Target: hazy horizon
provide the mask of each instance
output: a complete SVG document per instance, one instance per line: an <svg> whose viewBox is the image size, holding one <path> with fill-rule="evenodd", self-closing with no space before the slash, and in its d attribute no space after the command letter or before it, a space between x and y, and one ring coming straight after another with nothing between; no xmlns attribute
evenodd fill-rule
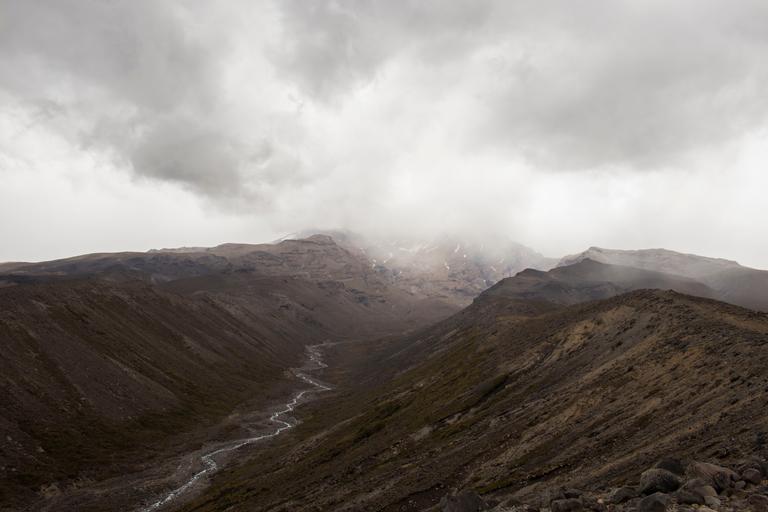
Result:
<svg viewBox="0 0 768 512"><path fill-rule="evenodd" d="M764 92L768 77L768 5L754 0L735 4L707 1L595 2L467 1L442 2L360 1L152 2L147 0L104 3L0 0L0 180L0 262L48 260L87 253L269 241L306 229L347 229L374 237L503 236L556 259L595 246L616 249L660 248L734 260L749 267L768 268L768 187L768 97Z"/></svg>

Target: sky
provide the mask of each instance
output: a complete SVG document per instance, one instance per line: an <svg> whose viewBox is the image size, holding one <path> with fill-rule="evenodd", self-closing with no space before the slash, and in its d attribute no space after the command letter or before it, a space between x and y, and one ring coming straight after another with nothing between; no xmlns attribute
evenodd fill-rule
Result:
<svg viewBox="0 0 768 512"><path fill-rule="evenodd" d="M595 246L626 249L658 247L732 259L753 267L768 268L768 5L765 1L657 0L417 0L189 0L0 0L0 261L37 261L93 252L267 241L301 230L343 228L379 237L426 237L475 234L511 238L549 256L561 256Z"/></svg>

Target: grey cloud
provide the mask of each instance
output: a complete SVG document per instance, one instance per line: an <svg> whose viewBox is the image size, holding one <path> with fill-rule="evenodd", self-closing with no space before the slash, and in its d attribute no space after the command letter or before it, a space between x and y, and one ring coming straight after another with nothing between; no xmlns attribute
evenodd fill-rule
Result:
<svg viewBox="0 0 768 512"><path fill-rule="evenodd" d="M391 2L378 0L334 0L308 3L301 0L290 0L277 3L281 13L283 39L272 48L271 57L280 72L310 96L323 101L334 101L351 90L374 79L378 70L390 60L412 50L431 62L456 58L473 48L477 41L471 42L477 30L487 22L493 2L462 0L446 2L436 0Z"/></svg>
<svg viewBox="0 0 768 512"><path fill-rule="evenodd" d="M692 152L726 143L765 122L768 111L768 100L762 91L768 80L768 61L760 57L768 50L768 38L751 30L758 18L768 23L768 10L756 4L737 12L725 3L683 2L663 5L651 4L644 13L628 7L603 18L604 26L564 24L559 59L541 57L534 52L525 76L508 76L505 86L487 97L490 114L484 135L501 134L513 150L525 152L539 164L554 169L591 168L604 165L621 165L642 169L668 165Z"/></svg>
<svg viewBox="0 0 768 512"><path fill-rule="evenodd" d="M458 94L476 98L485 111L479 124L466 126L466 150L484 147L524 155L537 167L550 170L590 169L607 166L643 169L667 165L700 149L721 145L766 122L768 99L762 91L768 79L767 40L763 27L768 23L768 6L755 0L736 5L717 1L650 2L539 2L529 1L422 2L371 0L317 2L282 2L285 47L273 59L278 68L316 101L337 102L356 88L375 80L388 64L409 60L415 74L447 66L480 76ZM484 67L472 67L470 60L485 53L493 56ZM435 95L467 84L423 84L435 88Z"/></svg>
<svg viewBox="0 0 768 512"><path fill-rule="evenodd" d="M169 110L191 96L197 101L204 101L215 84L212 79L215 74L215 56L184 29L184 17L191 15L181 7L170 3L141 0L130 2L112 2L61 0L57 1L7 1L3 3L3 25L0 31L0 47L4 61L10 65L0 74L0 84L18 94L33 98L37 94L52 94L64 86L94 86L105 89L118 99L130 101L134 105L155 110Z"/></svg>
<svg viewBox="0 0 768 512"><path fill-rule="evenodd" d="M267 200L265 193L278 184L281 175L289 185L299 178L298 161L289 154L276 154L282 147L276 144L267 155L263 149L271 145L263 127L253 126L250 133L242 133L240 124L230 122L234 114L221 87L223 52L227 52L226 36L211 40L200 33L206 16L205 4L144 1L58 1L4 2L0 8L4 25L0 31L0 58L5 64L0 71L0 86L39 120L87 150L106 151L136 175L178 183L201 194L219 199L250 201L255 206Z"/></svg>

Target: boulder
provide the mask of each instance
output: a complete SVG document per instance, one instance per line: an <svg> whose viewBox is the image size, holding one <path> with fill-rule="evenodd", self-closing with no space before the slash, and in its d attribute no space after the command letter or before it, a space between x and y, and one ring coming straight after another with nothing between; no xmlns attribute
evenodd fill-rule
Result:
<svg viewBox="0 0 768 512"><path fill-rule="evenodd" d="M668 495L658 492L645 497L638 503L637 512L666 512L671 501Z"/></svg>
<svg viewBox="0 0 768 512"><path fill-rule="evenodd" d="M596 512L602 512L606 510L606 508L602 501L597 498L593 496L582 496L581 499L583 508L586 510Z"/></svg>
<svg viewBox="0 0 768 512"><path fill-rule="evenodd" d="M709 507L713 507L716 508L720 506L721 502L719 498L711 496L706 496L705 499L705 505Z"/></svg>
<svg viewBox="0 0 768 512"><path fill-rule="evenodd" d="M684 463L680 459L672 457L664 457L657 462L654 466L656 468L664 469L673 473L679 476L684 476L686 469Z"/></svg>
<svg viewBox="0 0 768 512"><path fill-rule="evenodd" d="M688 467L688 473L689 475L703 480L716 489L719 493L731 487L735 481L739 479L737 474L733 471L727 468L708 463L700 462L693 462Z"/></svg>
<svg viewBox="0 0 768 512"><path fill-rule="evenodd" d="M760 470L753 468L747 468L742 472L741 476L742 480L752 484L759 485L762 481L763 476Z"/></svg>
<svg viewBox="0 0 768 512"><path fill-rule="evenodd" d="M694 491L682 488L675 492L671 496L675 498L678 504L699 505L705 504L705 497L698 493Z"/></svg>
<svg viewBox="0 0 768 512"><path fill-rule="evenodd" d="M754 469L760 472L761 476L764 478L768 478L768 462L758 457L754 457L745 461L738 465L737 472L742 475L746 469Z"/></svg>
<svg viewBox="0 0 768 512"><path fill-rule="evenodd" d="M483 499L473 491L469 490L464 490L457 494L444 496L440 503L443 512L475 512L487 510L489 508Z"/></svg>
<svg viewBox="0 0 768 512"><path fill-rule="evenodd" d="M628 486L624 486L616 489L612 491L608 497L608 502L612 504L620 504L625 502L631 499L638 497L638 493L636 489Z"/></svg>
<svg viewBox="0 0 768 512"><path fill-rule="evenodd" d="M570 512L579 511L583 510L583 505L581 500L577 498L567 498L565 499L560 499L552 501L550 505L551 512Z"/></svg>
<svg viewBox="0 0 768 512"><path fill-rule="evenodd" d="M710 496L716 497L718 494L716 490L712 486L708 484L702 479L692 479L684 484L681 490L697 495L701 497L702 503L705 497Z"/></svg>
<svg viewBox="0 0 768 512"><path fill-rule="evenodd" d="M657 492L667 493L675 491L680 487L682 483L679 477L673 473L665 469L657 468L652 468L642 473L640 480L640 494L647 495Z"/></svg>

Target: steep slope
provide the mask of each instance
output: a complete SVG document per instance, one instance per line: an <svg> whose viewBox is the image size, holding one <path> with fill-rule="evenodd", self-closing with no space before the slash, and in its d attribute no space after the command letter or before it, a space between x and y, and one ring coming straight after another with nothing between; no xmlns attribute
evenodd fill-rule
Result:
<svg viewBox="0 0 768 512"><path fill-rule="evenodd" d="M632 250L617 250L592 247L582 253L564 257L557 266L566 266L587 259L604 263L638 268L678 275L694 279L710 287L713 291L713 298L750 308L768 311L768 271L760 270L742 266L734 261L680 253L664 249Z"/></svg>
<svg viewBox="0 0 768 512"><path fill-rule="evenodd" d="M372 376L366 384L338 392L336 399L315 405L301 415L306 419L286 441L270 447L216 479L211 490L184 510L207 511L236 510L432 510L451 488L474 489L487 498L518 497L534 501L543 488L566 483L584 488L629 481L663 455L694 456L717 460L765 452L768 411L768 316L726 304L667 291L637 291L604 300L564 307L528 302L487 294L459 314L423 332L375 346L359 366L384 368L383 376ZM354 371L349 381L359 381Z"/></svg>
<svg viewBox="0 0 768 512"><path fill-rule="evenodd" d="M459 307L451 300L402 286L390 279L382 269L376 268L365 256L349 250L325 235L314 235L304 239L285 240L275 244L225 244L211 248L192 248L155 250L144 253L111 253L93 254L41 263L15 263L5 265L0 271L0 287L20 284L45 282L63 278L95 275L118 282L124 279L140 279L159 284L200 277L195 283L205 288L208 276L235 276L234 285L227 286L230 291L237 291L237 278L252 276L271 277L286 276L342 288L356 295L359 302L383 313L383 316L411 317L417 323L444 317L456 311Z"/></svg>
<svg viewBox="0 0 768 512"><path fill-rule="evenodd" d="M703 284L689 278L642 269L601 263L589 259L585 259L571 265L558 267L548 272L544 272L528 269L513 277L502 280L486 292L485 296L500 296L518 299L531 299L545 301L557 304L574 304L591 300L604 299L630 291L641 289L672 289L679 292L704 297L712 297L713 291Z"/></svg>
<svg viewBox="0 0 768 512"><path fill-rule="evenodd" d="M0 471L0 503L25 500L42 485L87 479L127 470L129 463L157 453L179 432L195 429L227 414L243 400L256 400L284 378L285 369L300 362L304 346L352 331L352 317L365 326L367 310L352 293L298 279L253 278L238 287L237 294L213 290L212 282L206 283L206 292L199 291L199 282L175 282L173 289L157 287L138 280L114 282L91 278L0 288L0 455L4 462Z"/></svg>
<svg viewBox="0 0 768 512"><path fill-rule="evenodd" d="M556 260L545 257L529 248L502 237L474 237L462 238L442 236L430 239L406 238L391 239L383 238L377 239L346 231L330 231L326 233L352 253L370 262L371 268L390 283L412 293L441 299L452 304L463 307L467 305L480 293L503 278L511 276L526 268L547 270L555 266Z"/></svg>
<svg viewBox="0 0 768 512"><path fill-rule="evenodd" d="M89 255L52 262L6 265L0 288L0 444L0 505L29 502L32 497L86 488L105 477L133 472L150 460L181 451L205 439L206 433L246 401L263 408L278 390L297 385L284 372L302 361L305 345L334 340L373 337L422 326L455 312L454 306L387 285L368 264L325 236L264 246L228 245L203 250Z"/></svg>

